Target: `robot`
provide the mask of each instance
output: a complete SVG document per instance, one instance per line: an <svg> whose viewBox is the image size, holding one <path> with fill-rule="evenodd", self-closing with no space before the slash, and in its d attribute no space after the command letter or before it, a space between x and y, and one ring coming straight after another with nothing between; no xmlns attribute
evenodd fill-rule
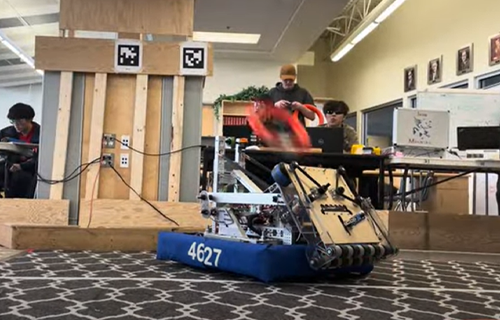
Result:
<svg viewBox="0 0 500 320"><path fill-rule="evenodd" d="M236 169L228 172L233 179L234 192L217 192L216 181L214 183L214 192L202 191L199 196L202 217L212 220L202 236L207 238L256 244L281 245L290 246L300 245L305 247L307 263L314 270L320 271L356 267L372 267L358 270L370 270L379 261L397 255L398 249L391 243L387 226L376 211L369 200L357 195L354 182L348 177L345 168L330 169L314 167L302 167L298 162L282 163L275 166L271 173L274 183L263 191L241 170ZM219 156L219 168L223 168L224 158ZM219 173L220 178L230 183L231 179Z"/></svg>
<svg viewBox="0 0 500 320"><path fill-rule="evenodd" d="M386 224L373 207L369 199L359 196L353 183L343 167L333 169L301 166L299 162L279 163L271 170L272 184L265 183L245 168L248 157L241 152L240 144L236 144L234 159L228 159L225 154L227 140L223 137L215 137L215 150L212 192L202 190L198 196L202 217L207 219L207 227L201 236L165 232L159 234L158 242L157 259L178 261L198 268L217 269L249 276L268 282L280 279L329 274L349 274L366 275L370 273L377 262L397 255L398 250L391 242ZM250 124L261 138L282 148L293 148L299 155L310 143L297 119L262 103L260 111L249 117ZM279 121L286 121L293 127L289 143L283 133L272 132L264 126L264 120L270 115Z"/></svg>

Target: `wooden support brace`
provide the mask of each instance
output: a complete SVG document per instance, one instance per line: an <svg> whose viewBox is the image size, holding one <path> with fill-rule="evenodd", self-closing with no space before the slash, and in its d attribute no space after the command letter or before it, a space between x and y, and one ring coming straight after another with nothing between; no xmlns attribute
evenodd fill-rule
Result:
<svg viewBox="0 0 500 320"><path fill-rule="evenodd" d="M170 152L174 152L170 154L169 183L168 201L177 202L179 201L180 178L182 157L182 151L178 151L182 148L183 132L183 122L184 100L185 78L182 76L175 76L173 84L173 94L172 117L172 130Z"/></svg>
<svg viewBox="0 0 500 320"><path fill-rule="evenodd" d="M88 161L91 162L101 157L102 144L103 138L104 118L106 97L107 75L106 73L97 73L95 78L93 102L91 117L91 124L88 155ZM98 176L100 168L100 160L99 162L90 166L87 171L86 186L85 196L86 200L96 199L98 194L99 185Z"/></svg>
<svg viewBox="0 0 500 320"><path fill-rule="evenodd" d="M136 84L133 131L131 145L132 148L139 151L145 151L145 146L146 123L147 109L148 83L148 75L137 75ZM142 195L144 164L144 155L138 152L132 151L131 156L131 186L138 194ZM130 190L130 200L139 200L139 198L134 191Z"/></svg>
<svg viewBox="0 0 500 320"><path fill-rule="evenodd" d="M59 103L57 118L55 143L53 160L51 180L63 180L65 172L69 134L69 128L71 112L71 106L73 82L73 72L61 72L60 84ZM64 183L58 183L56 184L52 184L50 188L50 199L58 200L63 198L63 193Z"/></svg>

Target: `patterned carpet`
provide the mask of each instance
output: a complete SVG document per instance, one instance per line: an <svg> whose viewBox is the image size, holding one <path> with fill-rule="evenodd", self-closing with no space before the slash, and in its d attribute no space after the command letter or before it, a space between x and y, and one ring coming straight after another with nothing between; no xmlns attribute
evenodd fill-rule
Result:
<svg viewBox="0 0 500 320"><path fill-rule="evenodd" d="M220 273L206 273L171 262L157 261L153 253L138 253L134 254L77 252L73 253L55 252L35 252L0 262L0 320L21 319L169 319L246 320L301 319L305 320L354 319L370 320L399 319L500 319L500 265L489 263L472 263L396 260L378 265L369 277L362 279L341 279L312 283L292 283L268 285L248 279Z"/></svg>

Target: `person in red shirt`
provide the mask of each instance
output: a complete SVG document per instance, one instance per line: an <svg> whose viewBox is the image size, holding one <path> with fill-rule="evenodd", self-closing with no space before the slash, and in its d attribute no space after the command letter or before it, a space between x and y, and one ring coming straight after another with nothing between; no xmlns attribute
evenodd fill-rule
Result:
<svg viewBox="0 0 500 320"><path fill-rule="evenodd" d="M33 198L37 180L38 162L38 148L34 148L33 156L29 158L18 156L10 156L8 160L4 160L4 162L0 162L0 188L4 190L6 198ZM9 109L7 117L10 121L12 125L0 130L0 141L5 142L9 142L39 144L40 136L40 125L33 121L35 113L32 107L23 103L17 103ZM8 175L8 186L4 185L6 170ZM7 164L7 170L4 169Z"/></svg>

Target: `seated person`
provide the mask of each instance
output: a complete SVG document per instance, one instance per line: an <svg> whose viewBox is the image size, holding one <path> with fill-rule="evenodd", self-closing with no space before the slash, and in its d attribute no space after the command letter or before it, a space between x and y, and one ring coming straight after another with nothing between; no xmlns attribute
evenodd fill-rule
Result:
<svg viewBox="0 0 500 320"><path fill-rule="evenodd" d="M343 127L344 131L344 152L350 153L352 146L359 143L357 133L355 129L349 125L344 122L345 117L349 112L349 108L345 102L341 101L333 100L329 100L324 104L323 108L323 112L326 118L326 123L319 126L326 127Z"/></svg>
<svg viewBox="0 0 500 320"><path fill-rule="evenodd" d="M33 198L37 179L38 161L38 150L34 149L34 154L32 158L27 158L20 156L11 156L7 164L8 168L8 185L4 187L5 175L5 162L3 162L0 168L0 188L4 189L6 198ZM35 113L32 107L26 104L18 103L10 108L7 116L12 125L0 130L0 141L5 142L14 142L39 144L40 134L40 125L33 121Z"/></svg>

